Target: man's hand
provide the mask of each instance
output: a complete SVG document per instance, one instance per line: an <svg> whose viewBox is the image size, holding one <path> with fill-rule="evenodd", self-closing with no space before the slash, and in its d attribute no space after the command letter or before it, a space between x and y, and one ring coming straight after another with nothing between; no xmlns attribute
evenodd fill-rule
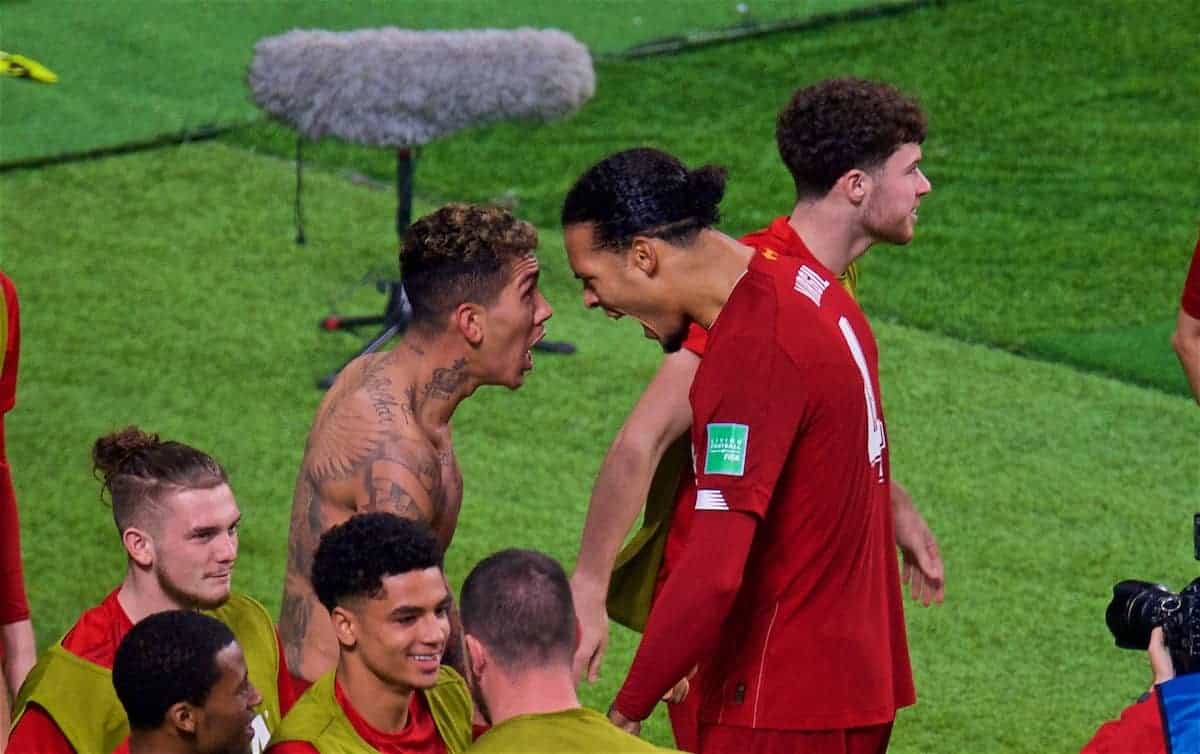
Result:
<svg viewBox="0 0 1200 754"><path fill-rule="evenodd" d="M1153 676L1152 680L1151 689L1156 685L1172 680L1175 676L1172 659L1166 646L1162 627L1155 627L1151 633L1147 652Z"/></svg>
<svg viewBox="0 0 1200 754"><path fill-rule="evenodd" d="M941 604L944 599L944 568L936 538L902 486L892 481L892 499L896 542L902 554L903 561L901 579L902 584L908 586L911 598L927 606L935 602Z"/></svg>
<svg viewBox="0 0 1200 754"><path fill-rule="evenodd" d="M586 678L590 682L594 683L599 679L601 663L609 640L609 628L606 607L607 589L584 578L577 573L572 576L570 585L580 632L580 637L574 657L574 676L577 684Z"/></svg>
<svg viewBox="0 0 1200 754"><path fill-rule="evenodd" d="M696 672L693 668L692 674L682 679L673 687L661 697L661 701L670 704L679 704L685 700L690 690L690 676Z"/></svg>
<svg viewBox="0 0 1200 754"><path fill-rule="evenodd" d="M608 713L608 719L618 728L634 736L640 736L641 722L630 720L623 715L614 707L610 707Z"/></svg>

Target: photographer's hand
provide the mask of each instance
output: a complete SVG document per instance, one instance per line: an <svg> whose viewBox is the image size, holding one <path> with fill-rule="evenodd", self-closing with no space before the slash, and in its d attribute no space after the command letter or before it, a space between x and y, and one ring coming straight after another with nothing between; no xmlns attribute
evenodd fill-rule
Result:
<svg viewBox="0 0 1200 754"><path fill-rule="evenodd" d="M1169 651L1166 646L1164 634L1162 627L1156 627L1151 633L1147 652L1153 676L1151 690L1157 685L1172 680L1175 676L1173 664Z"/></svg>

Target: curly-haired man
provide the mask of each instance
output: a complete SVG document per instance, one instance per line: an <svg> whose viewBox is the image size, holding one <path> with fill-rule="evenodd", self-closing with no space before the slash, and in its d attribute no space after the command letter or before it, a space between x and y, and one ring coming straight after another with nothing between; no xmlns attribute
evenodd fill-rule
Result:
<svg viewBox="0 0 1200 754"><path fill-rule="evenodd" d="M462 502L462 480L452 444L450 420L458 404L483 384L518 388L532 365L531 348L544 336L544 323L553 312L538 288L537 233L531 225L498 208L451 203L412 224L400 256L404 285L414 313L402 343L389 352L361 356L344 369L320 404L309 435L294 493L280 630L292 671L309 682L335 666L338 644L307 577L320 534L357 513L382 510L429 523L443 548L450 546Z"/></svg>
<svg viewBox="0 0 1200 754"><path fill-rule="evenodd" d="M318 598L328 613L339 652L336 669L322 676L302 696L273 735L270 754L344 754L380 752L387 754L461 754L471 741L472 704L467 685L459 673L441 664L450 638L451 597L442 572L442 551L428 524L385 512L356 515L323 534L313 560L312 581Z"/></svg>

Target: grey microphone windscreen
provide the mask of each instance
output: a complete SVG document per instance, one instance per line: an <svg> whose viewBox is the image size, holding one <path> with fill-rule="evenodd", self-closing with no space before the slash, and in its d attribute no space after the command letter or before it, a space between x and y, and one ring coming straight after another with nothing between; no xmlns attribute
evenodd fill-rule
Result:
<svg viewBox="0 0 1200 754"><path fill-rule="evenodd" d="M552 120L575 111L594 94L595 80L591 59L586 47L564 31L525 29L509 30L417 31L391 27L343 32L297 30L258 41L247 79L255 104L312 140L328 135L352 142L375 146L402 147L420 145L463 128L504 119Z"/></svg>

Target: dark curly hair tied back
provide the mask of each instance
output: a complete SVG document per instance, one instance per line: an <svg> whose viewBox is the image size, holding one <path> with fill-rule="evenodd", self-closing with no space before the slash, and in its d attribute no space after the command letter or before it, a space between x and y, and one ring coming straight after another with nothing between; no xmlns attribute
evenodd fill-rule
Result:
<svg viewBox="0 0 1200 754"><path fill-rule="evenodd" d="M580 223L594 224L596 246L616 251L626 248L636 236L641 235L681 244L690 244L700 230L714 226L720 219L718 207L725 190L726 170L710 164L691 171L677 158L663 151L651 148L636 148L613 154L591 167L578 179L565 198L561 218L564 227Z"/></svg>

